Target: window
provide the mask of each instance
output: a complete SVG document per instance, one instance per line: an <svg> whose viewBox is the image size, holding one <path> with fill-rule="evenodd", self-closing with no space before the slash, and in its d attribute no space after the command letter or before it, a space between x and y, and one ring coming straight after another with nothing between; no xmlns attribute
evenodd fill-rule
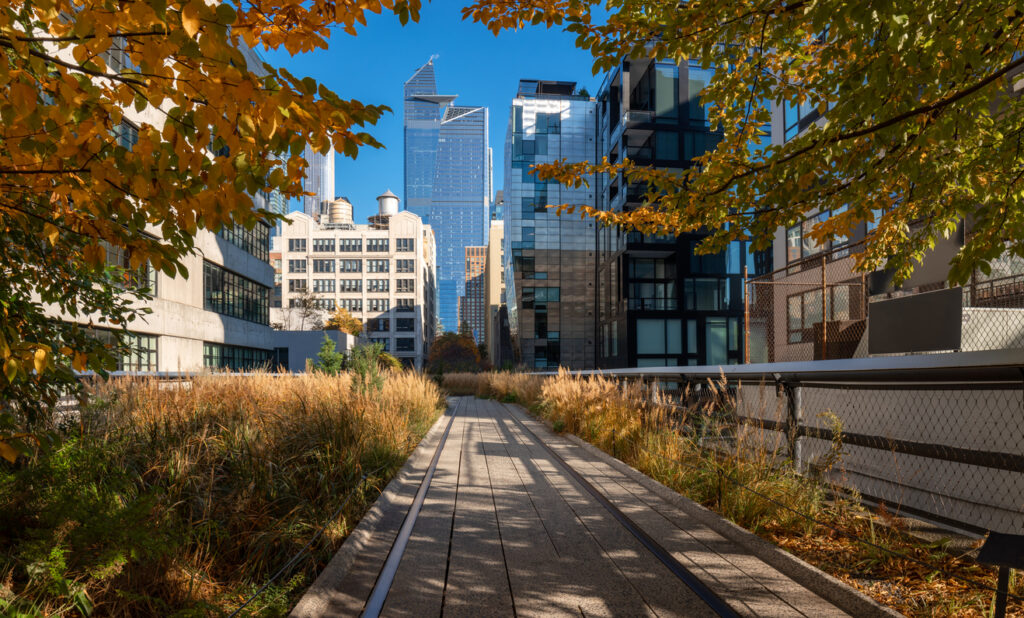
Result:
<svg viewBox="0 0 1024 618"><path fill-rule="evenodd" d="M401 332L413 332L415 329L415 318L398 318L395 320L396 324L396 331Z"/></svg>
<svg viewBox="0 0 1024 618"><path fill-rule="evenodd" d="M415 352L415 338L396 338L396 352Z"/></svg>
<svg viewBox="0 0 1024 618"><path fill-rule="evenodd" d="M371 238L366 240L366 250L369 252L389 252L389 238Z"/></svg>
<svg viewBox="0 0 1024 618"><path fill-rule="evenodd" d="M319 238L313 240L313 252L327 252L331 253L335 252L335 239L331 238Z"/></svg>
<svg viewBox="0 0 1024 618"><path fill-rule="evenodd" d="M128 41L126 37L122 36L111 37L111 45L103 55L104 60L110 73L122 73L127 71L136 72L140 72L140 67L131 61L128 51Z"/></svg>
<svg viewBox="0 0 1024 618"><path fill-rule="evenodd" d="M153 297L157 297L157 287L158 279L156 269L148 262L142 267L135 269L131 268L131 258L130 251L122 247L117 247L105 241L101 241L101 244L106 251L106 264L119 269L119 281L117 285L122 288L147 293Z"/></svg>
<svg viewBox="0 0 1024 618"><path fill-rule="evenodd" d="M288 244L290 252L306 252L307 246L307 239L296 239L292 238L294 239L289 239Z"/></svg>
<svg viewBox="0 0 1024 618"><path fill-rule="evenodd" d="M561 125L560 113L542 113L538 112L536 115L536 128L535 132L538 134L559 134Z"/></svg>
<svg viewBox="0 0 1024 618"><path fill-rule="evenodd" d="M844 236L837 236L831 240L827 240L823 243L817 242L810 236L814 227L845 211L844 207L820 213L810 217L801 224L786 229L786 255L787 263L792 263L818 255L824 252L829 252L829 259L838 259L849 255L848 249L842 249L850 239Z"/></svg>
<svg viewBox="0 0 1024 618"><path fill-rule="evenodd" d="M367 279L367 292L389 292L389 279Z"/></svg>
<svg viewBox="0 0 1024 618"><path fill-rule="evenodd" d="M313 273L333 273L335 269L335 260L331 259L313 259Z"/></svg>
<svg viewBox="0 0 1024 618"><path fill-rule="evenodd" d="M380 312L389 310L389 299L385 298L372 298L368 300L368 305L369 311L373 311Z"/></svg>
<svg viewBox="0 0 1024 618"><path fill-rule="evenodd" d="M396 292L401 293L413 293L415 290L415 279L398 279L396 282Z"/></svg>
<svg viewBox="0 0 1024 618"><path fill-rule="evenodd" d="M400 298L396 300L396 312L414 312L415 308L414 299L408 298Z"/></svg>
<svg viewBox="0 0 1024 618"><path fill-rule="evenodd" d="M524 287L522 299L523 308L535 308L539 305L545 305L550 302L559 302L560 298L560 288L556 287Z"/></svg>
<svg viewBox="0 0 1024 618"><path fill-rule="evenodd" d="M237 370L247 370L267 366L273 359L273 351L246 347L226 345L218 343L204 342L204 366L208 368L219 368Z"/></svg>
<svg viewBox="0 0 1024 618"><path fill-rule="evenodd" d="M816 103L812 103L810 99L806 99L802 104L797 105L788 101L783 105L784 133L784 140L788 141L794 138L809 125L820 117Z"/></svg>
<svg viewBox="0 0 1024 618"><path fill-rule="evenodd" d="M269 304L270 288L209 262L204 262L204 309L221 314L262 324L269 324Z"/></svg>
<svg viewBox="0 0 1024 618"><path fill-rule="evenodd" d="M396 241L396 252L415 252L415 242L413 238L397 238Z"/></svg>
<svg viewBox="0 0 1024 618"><path fill-rule="evenodd" d="M370 337L370 344L381 344L383 347L383 351L390 352L390 338L385 337L381 338Z"/></svg>
<svg viewBox="0 0 1024 618"><path fill-rule="evenodd" d="M289 288L289 292L295 293L299 293L307 291L307 279L288 279Z"/></svg>
<svg viewBox="0 0 1024 618"><path fill-rule="evenodd" d="M689 118L691 125L698 124L707 125L706 110L700 100L701 93L713 78L714 70L690 66L688 69L688 102Z"/></svg>
<svg viewBox="0 0 1024 618"><path fill-rule="evenodd" d="M331 293L335 292L335 279L314 279L313 291L319 293Z"/></svg>
<svg viewBox="0 0 1024 618"><path fill-rule="evenodd" d="M232 225L226 225L221 228L219 235L230 243L263 261L267 261L269 257L270 235L270 227L258 222L252 229L248 229L243 225L237 223Z"/></svg>
<svg viewBox="0 0 1024 618"><path fill-rule="evenodd" d="M390 322L388 318L372 318L367 321L367 332L386 332L390 331Z"/></svg>
<svg viewBox="0 0 1024 618"><path fill-rule="evenodd" d="M116 371L138 372L157 371L158 337L121 331L116 331L104 329L87 329L88 334L102 343L113 352L117 364Z"/></svg>
<svg viewBox="0 0 1024 618"><path fill-rule="evenodd" d="M362 279L341 279L339 282L339 292L362 292Z"/></svg>
<svg viewBox="0 0 1024 618"><path fill-rule="evenodd" d="M676 275L675 262L672 260L656 259L632 258L629 264L629 274L632 279L641 279L645 280L650 279L669 279L674 280Z"/></svg>
<svg viewBox="0 0 1024 618"><path fill-rule="evenodd" d="M396 268L395 272L400 273L415 273L415 260L411 259L397 259L396 262Z"/></svg>
<svg viewBox="0 0 1024 618"><path fill-rule="evenodd" d="M662 320L654 319L637 319L636 324L636 350L638 355L643 354L682 354L682 340L681 321L677 319Z"/></svg>
<svg viewBox="0 0 1024 618"><path fill-rule="evenodd" d="M307 261L304 259L289 259L288 262L288 273L307 273Z"/></svg>
<svg viewBox="0 0 1024 618"><path fill-rule="evenodd" d="M385 273L389 272L389 260L385 259L369 259L367 262L367 272L374 273Z"/></svg>
<svg viewBox="0 0 1024 618"><path fill-rule="evenodd" d="M685 309L691 311L719 311L733 309L732 304L734 300L741 300L740 292L737 288L737 298L733 299L732 288L743 283L737 280L734 284L729 278L689 278L684 280L684 291Z"/></svg>
<svg viewBox="0 0 1024 618"><path fill-rule="evenodd" d="M362 240L358 238L353 239L339 239L338 244L338 252L362 252Z"/></svg>
<svg viewBox="0 0 1024 618"><path fill-rule="evenodd" d="M343 298L338 300L338 306L346 309L351 312L362 312L362 299L357 298L353 299L347 298Z"/></svg>
<svg viewBox="0 0 1024 618"><path fill-rule="evenodd" d="M314 306L319 309L324 310L328 310L332 311L336 308L334 299L329 299L318 298L314 300Z"/></svg>
<svg viewBox="0 0 1024 618"><path fill-rule="evenodd" d="M814 338L814 325L821 323L823 310L822 303L822 289L816 289L787 297L787 326L789 343L797 343L812 342ZM852 319L851 310L852 286L846 285L837 285L827 289L827 304L824 308L825 316L828 321L839 321Z"/></svg>
<svg viewBox="0 0 1024 618"><path fill-rule="evenodd" d="M659 160L676 160L680 159L679 152L679 135L677 132L665 131L658 131L655 136L655 158Z"/></svg>
<svg viewBox="0 0 1024 618"><path fill-rule="evenodd" d="M356 259L343 259L339 261L339 272L355 273L362 272L362 260Z"/></svg>
<svg viewBox="0 0 1024 618"><path fill-rule="evenodd" d="M113 134L116 144L130 151L131 151L138 142L138 127L127 121L123 120L113 128Z"/></svg>

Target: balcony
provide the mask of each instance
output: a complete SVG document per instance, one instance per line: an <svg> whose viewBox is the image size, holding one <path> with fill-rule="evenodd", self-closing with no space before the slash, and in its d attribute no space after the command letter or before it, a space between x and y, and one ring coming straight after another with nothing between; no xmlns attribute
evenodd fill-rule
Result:
<svg viewBox="0 0 1024 618"><path fill-rule="evenodd" d="M628 301L628 310L651 311L674 311L678 309L678 301L674 298L630 298Z"/></svg>

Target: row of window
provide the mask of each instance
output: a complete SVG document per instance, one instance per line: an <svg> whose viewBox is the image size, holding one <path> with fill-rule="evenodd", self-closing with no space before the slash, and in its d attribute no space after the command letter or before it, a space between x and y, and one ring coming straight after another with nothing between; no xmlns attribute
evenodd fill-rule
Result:
<svg viewBox="0 0 1024 618"><path fill-rule="evenodd" d="M415 352L415 338L395 338L395 352ZM391 352L390 338L386 337L370 337L369 340L371 344L382 344L384 352Z"/></svg>
<svg viewBox="0 0 1024 618"><path fill-rule="evenodd" d="M227 241L262 261L266 262L269 258L270 236L270 227L260 223L256 224L252 229L248 229L243 225L237 223L233 225L224 225L218 234Z"/></svg>
<svg viewBox="0 0 1024 618"><path fill-rule="evenodd" d="M269 324L269 304L270 288L209 262L204 262L204 309L224 315L262 324Z"/></svg>
<svg viewBox="0 0 1024 618"><path fill-rule="evenodd" d="M363 272L363 260L357 259L312 259L312 272L317 273L350 272ZM366 272L375 273L383 273L390 272L390 260L384 259L365 259ZM288 273L307 273L309 266L309 260L303 259L288 259ZM395 264L395 273L415 273L415 259L396 259Z"/></svg>
<svg viewBox="0 0 1024 618"><path fill-rule="evenodd" d="M823 212L809 218L801 224L788 228L786 234L787 251L786 256L787 264L795 262L826 252L832 252L829 258L836 259L848 255L848 250L840 250L850 240L846 237L838 237L822 243L816 242L811 236L811 232L816 225L826 222L832 217L840 214L847 209L843 207L838 209Z"/></svg>
<svg viewBox="0 0 1024 618"><path fill-rule="evenodd" d="M352 252L363 252L363 240L359 238L314 238L312 252L319 253ZM371 238L366 240L366 252L387 252L390 246L387 238ZM398 238L396 242L396 252L415 252L415 238ZM289 251L304 252L306 248L306 239L289 239Z"/></svg>
<svg viewBox="0 0 1024 618"><path fill-rule="evenodd" d="M116 371L147 372L157 371L158 364L158 337L154 336L101 329L87 329L88 334L101 342L109 349L115 352L115 357L117 362Z"/></svg>
<svg viewBox="0 0 1024 618"><path fill-rule="evenodd" d="M390 332L391 320L387 318L378 317L367 320L367 332ZM413 332L415 329L415 318L396 318L394 322L396 332Z"/></svg>
<svg viewBox="0 0 1024 618"><path fill-rule="evenodd" d="M366 279L366 292L385 293L390 292L390 279ZM363 280L357 279L339 279L337 288L342 292L361 292L363 288ZM313 279L313 291L321 293L331 293L336 291L336 282L332 279ZM415 279L400 279L395 281L395 293L415 293ZM308 279L288 279L288 290L293 293L304 292L308 289Z"/></svg>
<svg viewBox="0 0 1024 618"><path fill-rule="evenodd" d="M213 369L248 370L266 367L272 363L274 351L261 349L216 343L204 342L203 362L205 367Z"/></svg>
<svg viewBox="0 0 1024 618"><path fill-rule="evenodd" d="M740 333L740 318L707 316L703 320L704 332L700 333L698 319L685 319L685 337L683 331L684 321L679 319L637 319L636 324L637 367L674 365L679 362L678 355L686 355L685 364L694 365L701 363L709 365L735 364L739 361L741 349ZM704 337L704 358L698 356L700 334ZM604 345L605 357L610 352L607 327ZM657 358L650 358L655 355L664 355ZM640 358L645 354L649 358Z"/></svg>

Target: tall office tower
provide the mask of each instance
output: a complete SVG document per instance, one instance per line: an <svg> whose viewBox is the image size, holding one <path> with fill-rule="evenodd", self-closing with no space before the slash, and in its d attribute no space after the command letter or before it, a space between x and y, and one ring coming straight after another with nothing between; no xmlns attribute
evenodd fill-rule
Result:
<svg viewBox="0 0 1024 618"><path fill-rule="evenodd" d="M335 197L335 167L334 163L335 155L333 150L326 154L317 153L307 144L304 151L303 156L309 165L303 187L304 191L315 194L303 196L303 212L312 217L319 217L324 203L332 201Z"/></svg>
<svg viewBox="0 0 1024 618"><path fill-rule="evenodd" d="M263 205L266 209L277 214L288 215L288 204L278 189L273 191L262 195ZM283 222L278 220L275 225L271 230L271 235L275 236L281 233Z"/></svg>
<svg viewBox="0 0 1024 618"><path fill-rule="evenodd" d="M416 71L404 85L405 207L433 228L437 243L438 313L444 330L457 331L459 298L465 294L465 247L486 243L486 226L491 195L488 147L488 108L453 105L456 95L438 95L432 59Z"/></svg>
<svg viewBox="0 0 1024 618"><path fill-rule="evenodd" d="M735 242L719 255L696 255L694 250L703 235L653 236L606 227L598 230L598 277L599 367L623 367L738 363L743 361L743 299L742 266L746 264L751 275L770 269L770 252L750 254L747 242ZM692 159L715 146L722 136L710 128L705 109L698 96L713 74L696 64L627 59L607 75L598 97L600 154L614 164L627 156L634 163L658 168L683 169L692 165ZM627 211L643 204L647 186L627 184L621 175L610 181L605 175L596 179L601 210Z"/></svg>
<svg viewBox="0 0 1024 618"><path fill-rule="evenodd" d="M596 160L596 103L588 97L577 95L575 82L521 80L517 97L512 102L505 147L504 199L506 300L514 346L518 346L521 363L533 368L553 368L559 365L575 369L593 369L596 363L595 280L595 225L592 219L581 220L578 216L559 216L546 205L551 204L596 204L593 185L570 189L554 182L541 182L529 173L531 165L564 159L571 162Z"/></svg>
<svg viewBox="0 0 1024 618"><path fill-rule="evenodd" d="M473 335L475 341L479 344L485 342L486 330L486 299L487 295L485 274L486 268L487 246L466 246L465 251L465 294L460 297L459 314L460 328L462 323L466 323Z"/></svg>

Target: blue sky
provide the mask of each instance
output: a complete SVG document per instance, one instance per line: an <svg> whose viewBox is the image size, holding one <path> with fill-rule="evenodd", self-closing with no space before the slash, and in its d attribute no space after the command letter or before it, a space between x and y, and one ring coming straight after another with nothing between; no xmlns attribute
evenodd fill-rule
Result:
<svg viewBox="0 0 1024 618"><path fill-rule="evenodd" d="M494 188L502 188L503 148L510 100L515 96L519 79L530 78L575 81L595 95L602 77L592 75L592 56L574 46L574 36L557 29L532 27L495 36L480 24L461 20L461 2L440 0L424 5L419 22L402 26L394 15L372 15L356 38L334 29L328 49L292 57L283 50L261 53L271 65L284 67L298 76L311 76L345 98L390 106L394 111L369 130L387 149L363 149L356 160L336 154L336 192L353 200L357 223L376 211L376 196L389 189L403 196L402 84L434 54L439 93L460 95L455 103L490 107L490 145L494 152Z"/></svg>

